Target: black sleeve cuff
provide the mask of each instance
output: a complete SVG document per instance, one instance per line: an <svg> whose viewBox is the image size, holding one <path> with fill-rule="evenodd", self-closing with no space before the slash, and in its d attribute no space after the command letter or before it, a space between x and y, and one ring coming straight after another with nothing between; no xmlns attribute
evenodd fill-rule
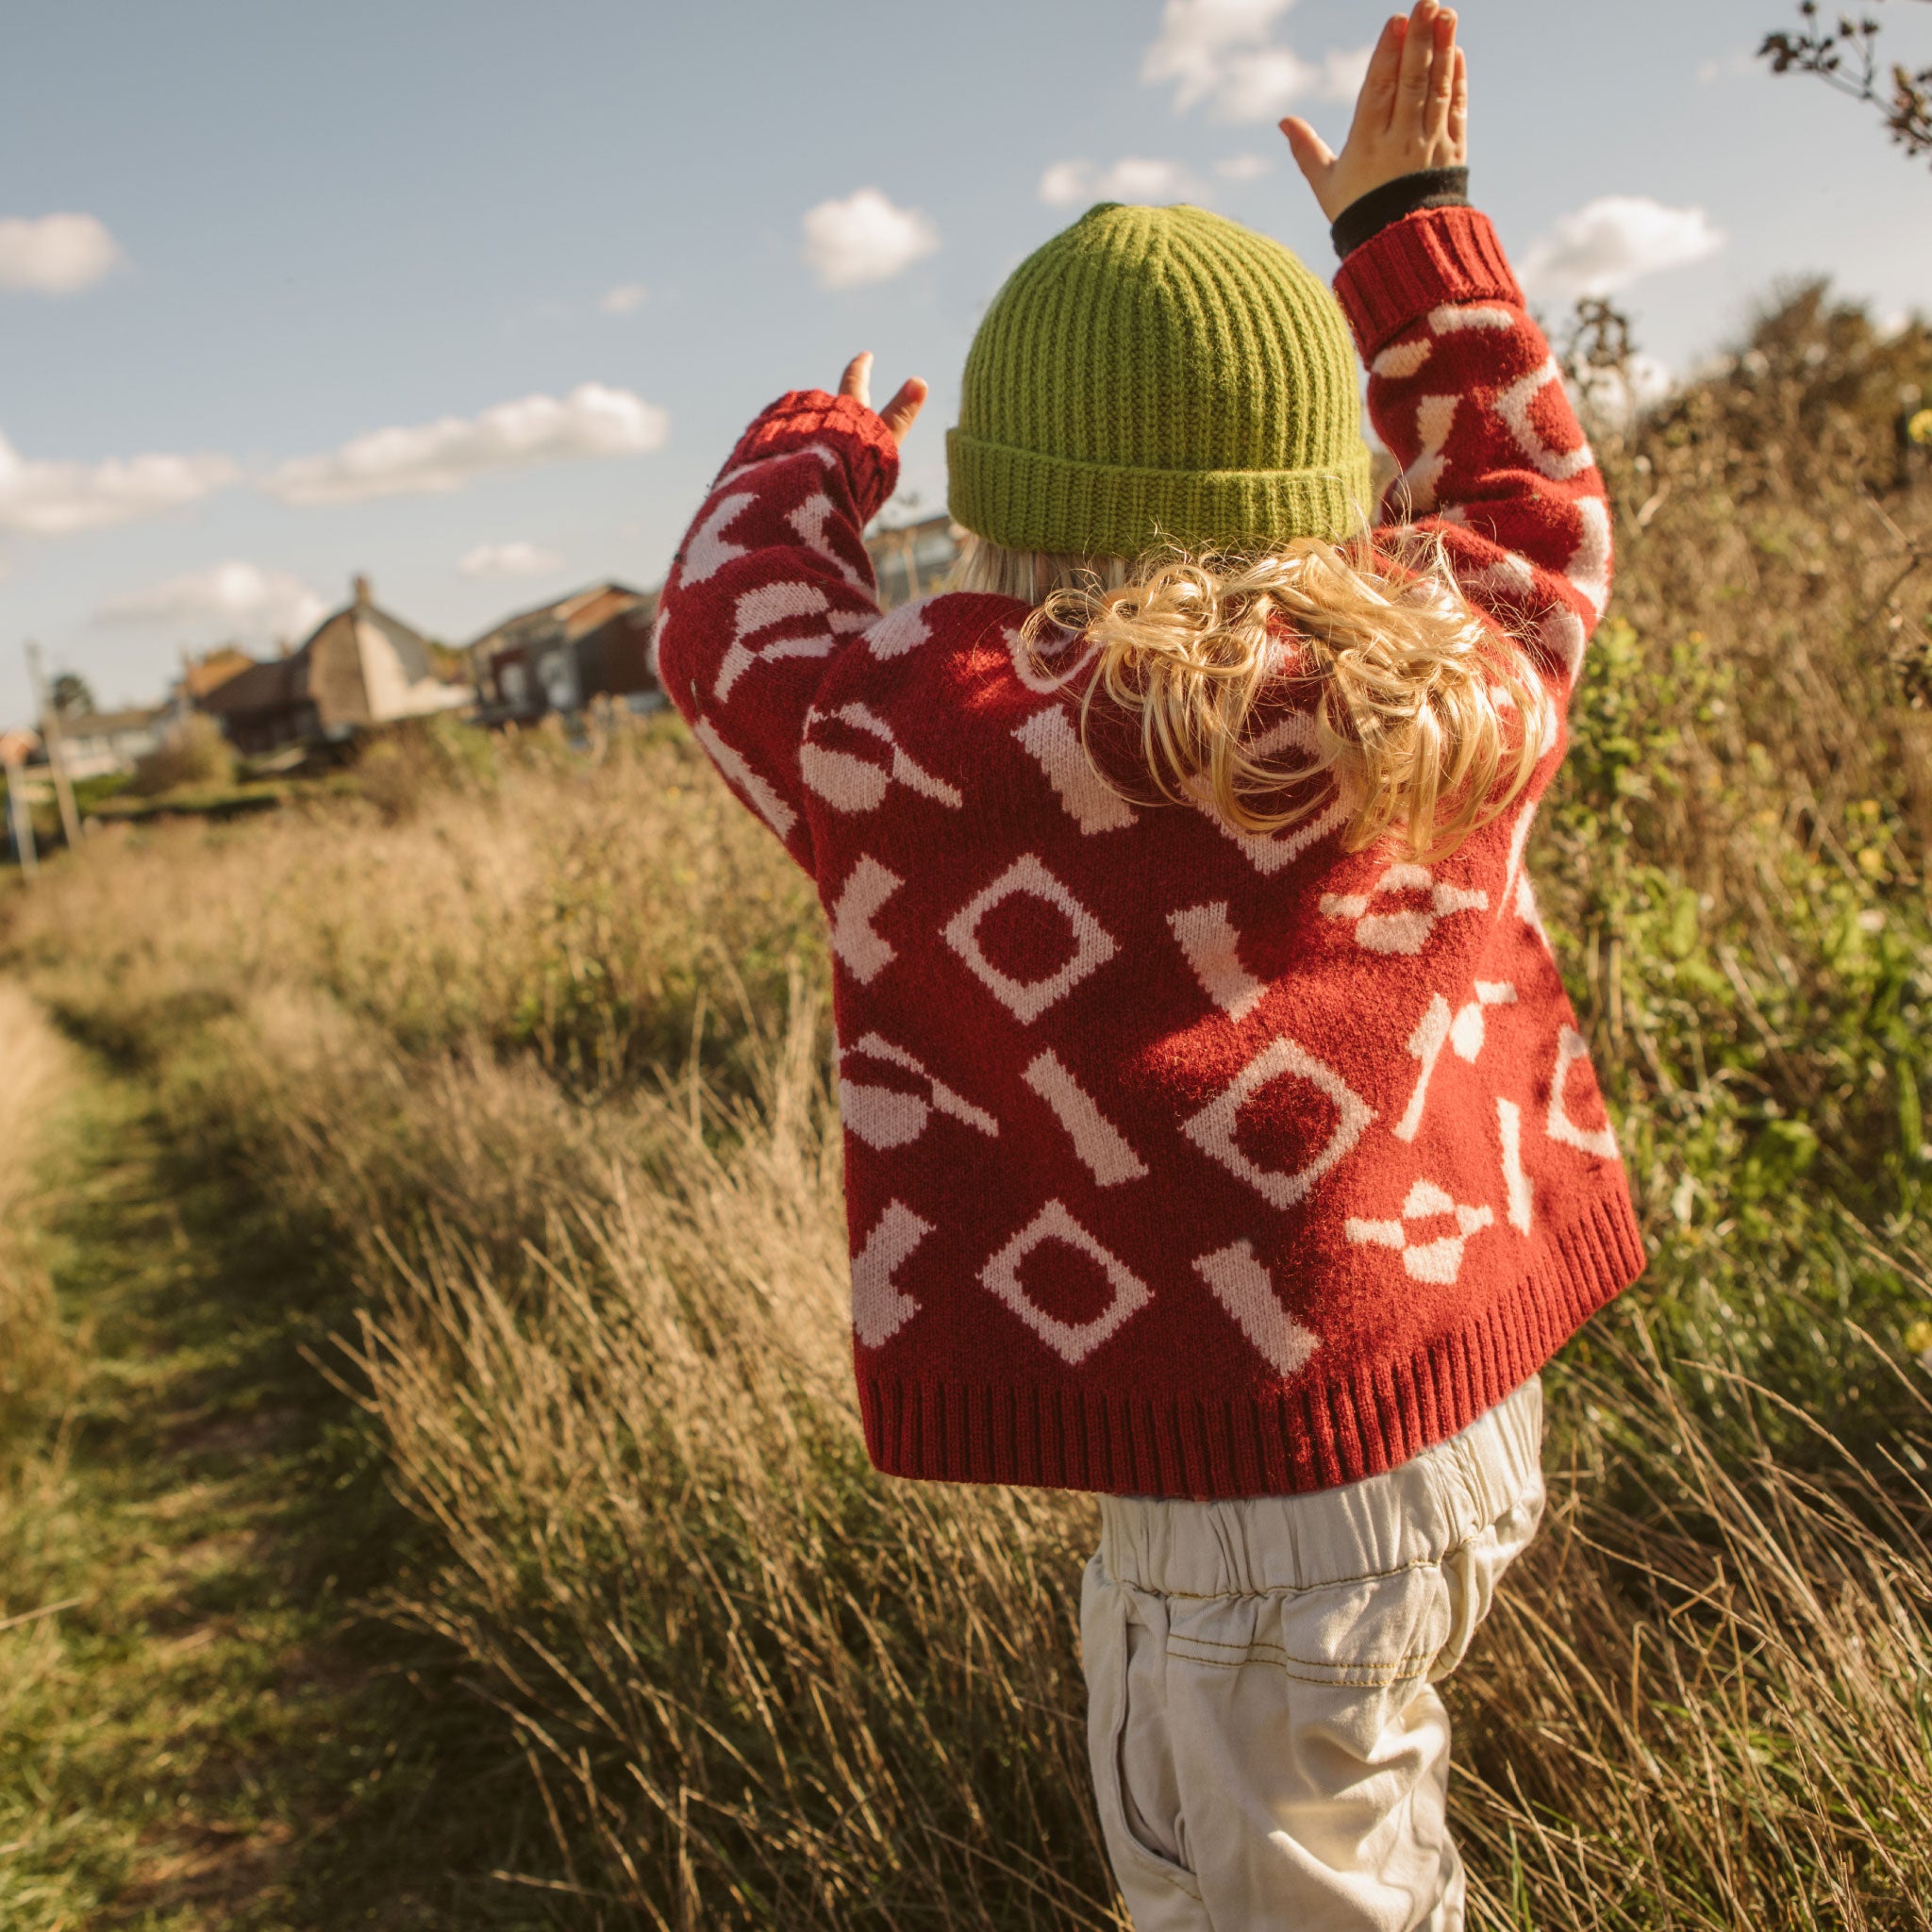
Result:
<svg viewBox="0 0 1932 1932"><path fill-rule="evenodd" d="M1351 203L1332 224L1331 235L1338 256L1344 258L1378 232L1418 210L1467 205L1469 171L1466 165L1418 171L1386 183Z"/></svg>

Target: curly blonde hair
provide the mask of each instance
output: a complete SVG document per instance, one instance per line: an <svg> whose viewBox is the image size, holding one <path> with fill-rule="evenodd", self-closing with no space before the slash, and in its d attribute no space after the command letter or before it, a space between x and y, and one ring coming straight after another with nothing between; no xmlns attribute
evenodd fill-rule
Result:
<svg viewBox="0 0 1932 1932"><path fill-rule="evenodd" d="M954 588L1020 597L1035 606L1024 633L1038 662L1084 678L1081 730L1092 759L1091 728L1099 700L1134 726L1141 764L1161 798L1207 804L1230 824L1256 834L1285 830L1341 798L1347 809L1343 842L1358 850L1393 832L1419 859L1442 858L1520 796L1555 733L1554 707L1521 649L1484 625L1457 591L1439 544L1418 539L1399 559L1369 560L1357 549L1308 537L1252 558L1163 551L1138 561L1012 552L969 537L953 579ZM1095 770L1119 791L1123 784L1095 758Z"/></svg>

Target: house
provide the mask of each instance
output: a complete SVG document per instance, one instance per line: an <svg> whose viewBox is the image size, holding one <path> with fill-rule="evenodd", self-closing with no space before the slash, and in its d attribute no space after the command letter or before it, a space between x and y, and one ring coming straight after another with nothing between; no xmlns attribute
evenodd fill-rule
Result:
<svg viewBox="0 0 1932 1932"><path fill-rule="evenodd" d="M635 702L657 695L648 652L649 628L655 617L657 596L608 579L506 619L474 641L468 650L488 719L530 719L548 711L574 713L597 695L623 695Z"/></svg>
<svg viewBox="0 0 1932 1932"><path fill-rule="evenodd" d="M201 699L230 678L250 668L258 661L233 643L212 647L198 658L184 651L181 658L181 671L171 689L174 701L182 714L198 707Z"/></svg>
<svg viewBox="0 0 1932 1932"><path fill-rule="evenodd" d="M107 712L64 713L58 719L63 759L69 778L76 780L133 771L137 760L156 749L170 714L167 706L153 708L134 708Z"/></svg>
<svg viewBox="0 0 1932 1932"><path fill-rule="evenodd" d="M356 577L353 601L325 619L293 653L269 661L252 661L195 697L196 708L217 718L238 751L258 756L292 742L339 741L366 727L472 706L475 695L468 685L451 682L439 674L431 641L375 604L367 577Z"/></svg>

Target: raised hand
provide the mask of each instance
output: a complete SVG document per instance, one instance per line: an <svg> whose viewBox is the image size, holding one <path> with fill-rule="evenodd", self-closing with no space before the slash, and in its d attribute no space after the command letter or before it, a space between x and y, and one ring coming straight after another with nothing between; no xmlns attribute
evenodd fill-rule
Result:
<svg viewBox="0 0 1932 1932"><path fill-rule="evenodd" d="M1463 165L1467 153L1467 75L1465 55L1456 44L1457 14L1435 0L1418 0L1410 15L1391 17L1380 35L1357 99L1354 121L1340 156L1333 153L1307 122L1293 116L1279 123L1299 167L1330 222L1361 196L1405 175L1434 168Z"/></svg>
<svg viewBox="0 0 1932 1932"><path fill-rule="evenodd" d="M913 377L904 382L891 399L879 413L882 422L895 442L901 441L921 410L928 393L928 386L924 379ZM870 407L870 379L874 359L873 352L860 352L847 366L841 379L838 394L855 398L862 405Z"/></svg>

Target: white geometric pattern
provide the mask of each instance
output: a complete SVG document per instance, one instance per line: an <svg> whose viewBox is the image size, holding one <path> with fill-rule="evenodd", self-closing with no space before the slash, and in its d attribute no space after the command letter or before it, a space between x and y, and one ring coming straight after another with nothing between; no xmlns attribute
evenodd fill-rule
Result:
<svg viewBox="0 0 1932 1932"><path fill-rule="evenodd" d="M1558 450L1546 443L1531 419L1530 409L1537 397L1552 384L1561 384L1561 373L1553 356L1539 368L1503 391L1495 397L1494 408L1531 463L1544 475L1555 481L1568 481L1592 466L1596 458L1586 441L1568 450Z"/></svg>
<svg viewBox="0 0 1932 1932"><path fill-rule="evenodd" d="M1413 1184L1402 1207L1400 1219L1372 1220L1349 1217L1343 1230L1351 1243L1381 1245L1401 1252L1406 1272L1413 1278L1437 1285L1450 1285L1457 1278L1468 1237L1493 1224L1493 1211L1488 1205L1474 1207L1458 1204L1441 1187L1420 1177ZM1410 1241L1407 1224L1439 1219L1453 1216L1457 1230L1415 1244Z"/></svg>
<svg viewBox="0 0 1932 1932"><path fill-rule="evenodd" d="M735 636L721 659L713 694L723 702L744 671L754 664L790 658L815 658L828 655L835 641L829 624L806 634L774 640L756 650L748 641L773 626L795 619L821 615L830 610L829 601L820 587L801 580L763 584L739 596L734 611Z"/></svg>
<svg viewBox="0 0 1932 1932"><path fill-rule="evenodd" d="M1195 778L1183 787L1193 803L1264 876L1271 876L1347 821L1349 802L1338 792L1325 809L1279 833L1249 832L1227 822L1213 807L1211 791L1205 782ZM1257 739L1248 748L1256 757L1268 758L1291 747L1313 752L1318 741L1312 715L1297 710Z"/></svg>
<svg viewBox="0 0 1932 1932"><path fill-rule="evenodd" d="M1315 1058L1294 1041L1284 1036L1256 1055L1220 1096L1181 1125L1183 1133L1205 1153L1233 1172L1279 1209L1291 1208L1353 1149L1375 1113L1335 1070ZM1235 1132L1239 1111L1262 1087L1286 1074L1313 1085L1335 1104L1338 1119L1329 1140L1302 1168L1287 1173L1260 1168L1238 1144Z"/></svg>
<svg viewBox="0 0 1932 1932"><path fill-rule="evenodd" d="M1001 638L1008 653L1016 677L1026 690L1039 695L1054 695L1061 692L1092 658L1095 646L1068 658L1065 668L1055 672L1042 661L1053 654L1026 639L1019 626L1002 626ZM1074 634L1061 631L1059 649L1068 651L1080 640Z"/></svg>
<svg viewBox="0 0 1932 1932"><path fill-rule="evenodd" d="M1407 1107L1401 1120L1392 1130L1396 1139L1412 1141L1421 1124L1427 1089L1442 1048L1447 1043L1463 1061L1474 1063L1486 1041L1485 1007L1516 1003L1516 989L1507 982L1475 981L1476 998L1453 1014L1441 992L1433 993L1429 1006L1407 1041L1407 1051L1422 1063Z"/></svg>
<svg viewBox="0 0 1932 1932"><path fill-rule="evenodd" d="M1276 1295L1268 1273L1255 1255L1250 1241L1244 1238L1223 1249L1195 1259L1194 1268L1259 1354L1284 1377L1296 1374L1320 1345L1319 1339L1287 1313Z"/></svg>
<svg viewBox="0 0 1932 1932"><path fill-rule="evenodd" d="M919 1304L897 1288L891 1277L934 1227L897 1200L891 1201L851 1265L853 1326L859 1341L869 1348L877 1348L917 1312Z"/></svg>
<svg viewBox="0 0 1932 1932"><path fill-rule="evenodd" d="M1510 1225L1526 1235L1531 1231L1533 1195L1531 1184L1523 1169L1521 1155L1521 1110L1518 1104L1499 1096L1497 1100L1498 1124L1502 1153L1502 1164L1507 1205L1507 1218Z"/></svg>
<svg viewBox="0 0 1932 1932"><path fill-rule="evenodd" d="M1612 549L1607 506L1601 498L1582 498L1575 504L1581 519L1582 537L1566 573L1570 584L1587 599L1597 618L1602 618L1609 597L1609 575Z"/></svg>
<svg viewBox="0 0 1932 1932"><path fill-rule="evenodd" d="M838 810L854 813L874 811L884 801L893 782L957 810L965 804L958 789L927 773L902 749L890 725L862 703L851 702L826 713L810 708L805 719L805 740L800 752L801 774L807 786ZM812 741L813 727L828 718L881 741L890 752L890 768L846 751L828 748Z"/></svg>
<svg viewBox="0 0 1932 1932"><path fill-rule="evenodd" d="M722 534L755 499L750 492L727 495L717 500L691 535L685 547L679 569L680 588L706 581L731 559L749 554L744 546L724 541Z"/></svg>
<svg viewBox="0 0 1932 1932"><path fill-rule="evenodd" d="M1268 988L1245 970L1239 958L1240 935L1231 924L1228 902L1221 901L1171 912L1168 922L1182 951L1207 995L1234 1022L1246 1018L1264 995Z"/></svg>
<svg viewBox="0 0 1932 1932"><path fill-rule="evenodd" d="M1417 457L1401 475L1394 488L1406 497L1410 514L1421 516L1436 510L1438 487L1447 465L1446 448L1461 397L1457 393L1425 395L1419 401L1415 429L1420 445Z"/></svg>
<svg viewBox="0 0 1932 1932"><path fill-rule="evenodd" d="M1462 889L1436 881L1427 868L1410 861L1399 861L1388 867L1367 894L1323 894L1319 909L1328 917L1355 921L1355 941L1364 949L1382 954L1417 955L1423 950L1440 920L1457 913L1488 908L1488 893L1478 889ZM1369 908L1379 897L1413 893L1428 895L1425 905L1375 913Z"/></svg>
<svg viewBox="0 0 1932 1932"><path fill-rule="evenodd" d="M1546 1131L1549 1138L1602 1158L1622 1160L1613 1129L1607 1124L1596 1129L1585 1129L1574 1122L1567 1111L1565 1090L1570 1071L1579 1061L1588 1061L1588 1043L1575 1028L1566 1025L1560 1032L1552 1077Z"/></svg>
<svg viewBox="0 0 1932 1932"><path fill-rule="evenodd" d="M1427 318L1428 335L1414 341L1392 346L1380 353L1371 366L1373 375L1386 379L1404 380L1416 375L1428 362L1438 337L1471 330L1507 330L1515 327L1515 317L1507 309L1493 307L1443 305L1431 311Z"/></svg>
<svg viewBox="0 0 1932 1932"><path fill-rule="evenodd" d="M1391 346L1382 351L1371 364L1371 374L1383 379L1403 380L1414 375L1427 363L1433 352L1434 342L1426 337L1414 341Z"/></svg>
<svg viewBox="0 0 1932 1932"><path fill-rule="evenodd" d="M1058 1199L1051 1201L985 1264L980 1280L1071 1365L1077 1365L1152 1299L1149 1289L1072 1217ZM1101 1268L1114 1290L1113 1299L1102 1312L1083 1324L1070 1324L1050 1315L1029 1299L1018 1276L1023 1262L1042 1243L1058 1241L1086 1255Z"/></svg>
<svg viewBox="0 0 1932 1932"><path fill-rule="evenodd" d="M990 1138L998 1138L999 1124L991 1115L970 1103L932 1074L914 1055L871 1031L841 1052L841 1074L839 1089L842 1120L849 1130L878 1152L917 1142L935 1112L953 1117ZM857 1058L869 1058L896 1068L927 1083L926 1097L845 1077L842 1069Z"/></svg>
<svg viewBox="0 0 1932 1932"><path fill-rule="evenodd" d="M1138 815L1094 768L1073 724L1057 705L1041 708L1012 734L1041 767L1061 804L1087 836L1134 825Z"/></svg>
<svg viewBox="0 0 1932 1932"><path fill-rule="evenodd" d="M861 855L855 864L830 915L830 936L833 952L860 984L870 984L896 955L896 949L873 929L872 920L905 881L868 855Z"/></svg>
<svg viewBox="0 0 1932 1932"><path fill-rule="evenodd" d="M1036 1057L1023 1072L1023 1081L1049 1106L1073 1141L1075 1154L1103 1188L1143 1177L1149 1170L1121 1133L1104 1115L1072 1073L1048 1047Z"/></svg>
<svg viewBox="0 0 1932 1932"><path fill-rule="evenodd" d="M1442 305L1431 311L1428 317L1428 325L1439 336L1473 330L1507 331L1516 326L1516 318L1507 308L1482 305Z"/></svg>
<svg viewBox="0 0 1932 1932"><path fill-rule="evenodd" d="M1038 858L1030 854L1024 856L965 905L944 927L942 936L981 981L1024 1024L1033 1020L1116 954L1117 942ZM1015 893L1024 893L1058 909L1071 922L1074 951L1056 972L1029 984L1018 981L992 964L981 949L975 933L986 913Z"/></svg>
<svg viewBox="0 0 1932 1932"><path fill-rule="evenodd" d="M872 597L872 590L863 577L834 547L830 540L829 526L838 513L831 500L822 492L815 492L791 512L786 518L808 548L837 569L851 586L868 598Z"/></svg>
<svg viewBox="0 0 1932 1932"><path fill-rule="evenodd" d="M786 839L798 816L763 777L758 775L736 750L726 743L707 718L699 714L692 727L694 737L710 756L724 776L742 792L780 839Z"/></svg>
<svg viewBox="0 0 1932 1932"><path fill-rule="evenodd" d="M900 607L883 618L870 623L865 632L866 644L875 658L886 661L904 656L928 641L931 630L924 615L924 607L932 601L928 596Z"/></svg>
<svg viewBox="0 0 1932 1932"><path fill-rule="evenodd" d="M1563 666L1566 677L1573 682L1578 673L1587 645L1588 633L1581 618L1572 609L1558 606L1552 608L1539 626L1537 642L1541 651Z"/></svg>
<svg viewBox="0 0 1932 1932"><path fill-rule="evenodd" d="M749 481L770 468L793 461L802 457L816 460L824 470L838 468L841 459L824 444L808 443L797 449L755 458L721 475L713 487L714 491Z"/></svg>
<svg viewBox="0 0 1932 1932"><path fill-rule="evenodd" d="M1345 801L1337 796L1324 811L1284 832L1273 834L1249 832L1232 824L1206 806L1202 807L1215 824L1263 875L1273 875L1325 836L1341 826L1350 815Z"/></svg>

